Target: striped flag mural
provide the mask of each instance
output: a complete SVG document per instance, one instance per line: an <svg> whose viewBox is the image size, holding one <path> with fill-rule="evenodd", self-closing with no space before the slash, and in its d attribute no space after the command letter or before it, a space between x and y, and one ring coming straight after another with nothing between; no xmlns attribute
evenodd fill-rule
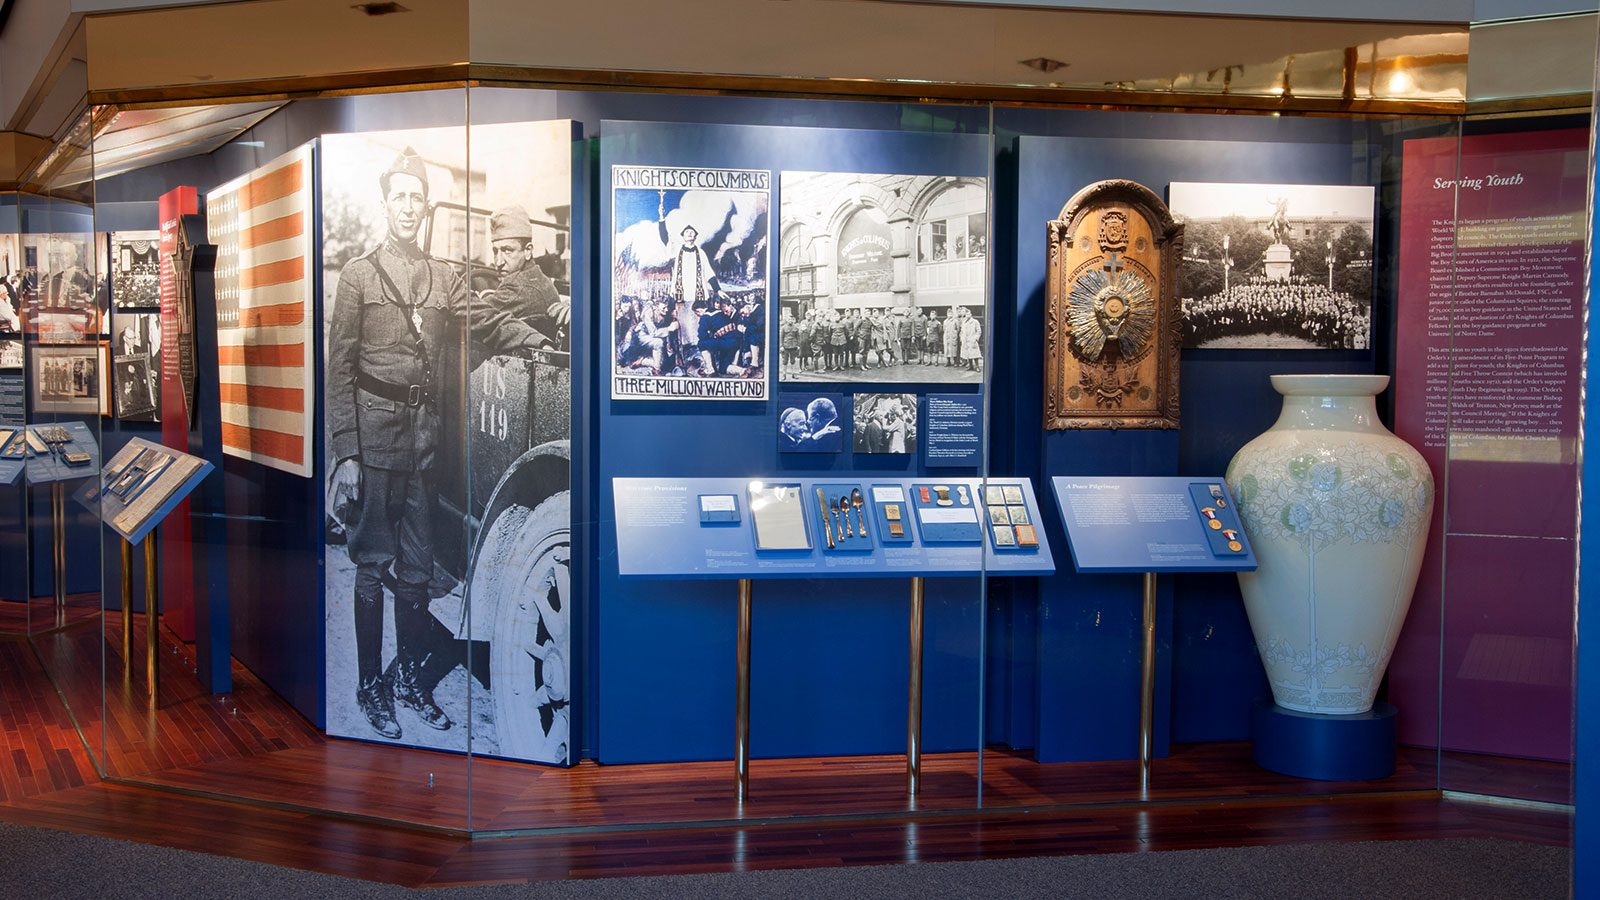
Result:
<svg viewBox="0 0 1600 900"><path fill-rule="evenodd" d="M209 238L217 246L216 281L222 439L226 453L309 478L312 474L314 392L312 242L312 144L308 143L207 194L206 203Z"/></svg>

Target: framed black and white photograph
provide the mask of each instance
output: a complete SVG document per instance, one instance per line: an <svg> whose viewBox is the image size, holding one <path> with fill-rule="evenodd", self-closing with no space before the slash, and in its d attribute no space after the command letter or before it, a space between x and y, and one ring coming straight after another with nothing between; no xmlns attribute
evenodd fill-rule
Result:
<svg viewBox="0 0 1600 900"><path fill-rule="evenodd" d="M103 363L104 344L90 343L61 346L37 345L33 350L32 408L35 413L94 414L103 411L105 400L105 373Z"/></svg>
<svg viewBox="0 0 1600 900"><path fill-rule="evenodd" d="M22 341L18 339L0 340L0 370L9 370L20 371L24 364L24 350Z"/></svg>
<svg viewBox="0 0 1600 900"><path fill-rule="evenodd" d="M878 454L915 455L917 451L918 429L918 395L907 393L855 393L853 397L853 451L858 454Z"/></svg>
<svg viewBox="0 0 1600 900"><path fill-rule="evenodd" d="M619 400L766 400L769 365L768 238L771 179L770 171L617 165L611 170L611 398Z"/></svg>
<svg viewBox="0 0 1600 900"><path fill-rule="evenodd" d="M1375 189L1369 186L1174 182L1169 187L1169 208L1175 219L1185 225L1180 294L1185 348L1365 349L1370 346Z"/></svg>
<svg viewBox="0 0 1600 900"><path fill-rule="evenodd" d="M161 390L161 322L159 313L117 312L114 322L115 332L112 343L112 364L116 414L120 420L159 422Z"/></svg>
<svg viewBox="0 0 1600 900"><path fill-rule="evenodd" d="M778 395L778 443L780 452L807 453L838 453L843 449L846 426L844 395L835 393L784 392Z"/></svg>
<svg viewBox="0 0 1600 900"><path fill-rule="evenodd" d="M22 248L25 262L31 258L35 262L25 266L22 280L26 290L28 317L23 326L42 343L68 343L93 342L99 338L103 312L90 265L96 237L90 234L22 235Z"/></svg>
<svg viewBox="0 0 1600 900"><path fill-rule="evenodd" d="M560 120L321 136L321 210L326 362L322 382L327 455L325 568L327 732L331 735L462 752L474 753L556 765L571 762L570 500L572 121Z"/></svg>
<svg viewBox="0 0 1600 900"><path fill-rule="evenodd" d="M783 382L980 383L986 329L989 213L985 177L783 171L780 184L779 378Z"/></svg>
<svg viewBox="0 0 1600 900"><path fill-rule="evenodd" d="M109 235L109 269L112 303L118 309L160 307L160 268L159 231L143 231L114 232Z"/></svg>

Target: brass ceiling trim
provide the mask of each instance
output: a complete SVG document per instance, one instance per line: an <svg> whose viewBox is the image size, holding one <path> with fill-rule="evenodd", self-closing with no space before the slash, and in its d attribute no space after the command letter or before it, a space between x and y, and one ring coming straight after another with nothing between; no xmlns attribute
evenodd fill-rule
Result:
<svg viewBox="0 0 1600 900"><path fill-rule="evenodd" d="M142 88L89 91L88 98L90 105L114 105L128 109L215 104L221 102L266 101L284 102L289 100L371 93L402 92L464 87L469 77L464 63L454 65L232 82L210 82Z"/></svg>
<svg viewBox="0 0 1600 900"><path fill-rule="evenodd" d="M130 109L250 101L283 101L336 96L473 87L510 87L680 93L951 104L997 104L1025 106L1352 116L1457 116L1466 113L1467 103L1453 100L1382 100L1209 93L1192 93L992 84L941 84L850 79L716 75L461 64L457 65L240 82L195 84L89 92L89 103Z"/></svg>
<svg viewBox="0 0 1600 900"><path fill-rule="evenodd" d="M1581 92L1544 97L1518 98L1472 101L1467 102L1464 114L1468 118L1491 117L1507 117L1564 113L1590 115L1593 109L1594 97L1593 92Z"/></svg>

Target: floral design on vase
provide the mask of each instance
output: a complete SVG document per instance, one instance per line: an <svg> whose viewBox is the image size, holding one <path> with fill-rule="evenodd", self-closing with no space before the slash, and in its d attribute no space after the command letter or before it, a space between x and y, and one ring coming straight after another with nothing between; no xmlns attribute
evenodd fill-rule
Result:
<svg viewBox="0 0 1600 900"><path fill-rule="evenodd" d="M1374 398L1387 384L1388 376L1274 375L1273 385L1284 397L1282 413L1271 429L1246 444L1231 461L1226 478L1260 563L1257 572L1238 574L1246 610L1278 706L1320 714L1357 714L1369 711L1410 604L1431 519L1434 481L1421 455L1383 427L1377 418Z"/></svg>

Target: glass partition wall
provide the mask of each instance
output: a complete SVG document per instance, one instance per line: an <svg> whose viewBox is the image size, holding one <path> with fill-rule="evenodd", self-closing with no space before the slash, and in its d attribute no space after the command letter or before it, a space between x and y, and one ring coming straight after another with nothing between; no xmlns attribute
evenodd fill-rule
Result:
<svg viewBox="0 0 1600 900"><path fill-rule="evenodd" d="M15 196L17 221L10 292L15 296L19 333L10 358L15 367L6 400L14 418L19 411L26 427L13 433L7 453L24 511L21 554L7 560L8 582L27 599L26 633L54 688L67 700L70 716L96 764L103 725L102 549L98 516L99 468L107 418L111 413L109 320L104 275L94 228L94 183L80 174L91 170L91 117L86 112L68 130L65 137L24 181L35 189ZM70 782L74 754L38 763L58 767Z"/></svg>
<svg viewBox="0 0 1600 900"><path fill-rule="evenodd" d="M104 603L88 646L47 651L59 672L92 655L105 689L65 692L108 777L161 787L478 834L1212 798L1441 790L1567 803L1570 660L1571 432L1560 414L1511 431L1487 425L1495 402L1575 403L1570 351L1583 300L1563 268L1586 214L1587 116L1478 121L1447 114L1240 115L1221 107L1165 111L460 85L383 93L98 112L94 174L72 196L92 202L91 233L105 285L114 407L100 441L106 455L138 436L206 458L217 468L158 530L158 696L149 704L144 644L124 641L119 538L103 539ZM1415 599L1398 575L1379 635L1294 648L1255 619L1233 573L1179 572L1155 577L1148 657L1140 573L1096 574L1068 540L1058 480L1159 476L1228 488L1258 560L1274 535L1304 526L1293 492L1366 491L1325 538L1359 545L1427 529ZM1049 428L1050 340L1074 286L1051 275L1054 223L1083 188L1112 179L1141 185L1183 229L1171 275L1178 428ZM1276 374L1390 376L1370 415L1422 452L1420 465L1394 450L1378 475L1325 456L1284 464L1294 480L1271 509L1232 458L1280 417ZM1397 709L1394 768L1356 778L1259 764L1261 700L1302 689L1361 695ZM1564 300L1515 333L1547 374L1525 389L1526 366L1471 355L1514 315L1464 281L1535 253ZM1555 498L1521 519L1496 513L1487 485L1532 477ZM207 152L163 157L159 123L190 115L219 129ZM214 248L161 277L186 214ZM161 319L182 281L193 300L193 351ZM195 421L173 403L174 353L193 354ZM1534 603L1507 604L1532 552L1549 578ZM1090 301L1078 321L1106 333L1143 314ZM131 547L133 635L144 638L143 547ZM1113 408L1146 384L1061 384ZM1533 616L1522 626L1499 617L1516 604ZM1527 185L1518 206L1492 189Z"/></svg>

